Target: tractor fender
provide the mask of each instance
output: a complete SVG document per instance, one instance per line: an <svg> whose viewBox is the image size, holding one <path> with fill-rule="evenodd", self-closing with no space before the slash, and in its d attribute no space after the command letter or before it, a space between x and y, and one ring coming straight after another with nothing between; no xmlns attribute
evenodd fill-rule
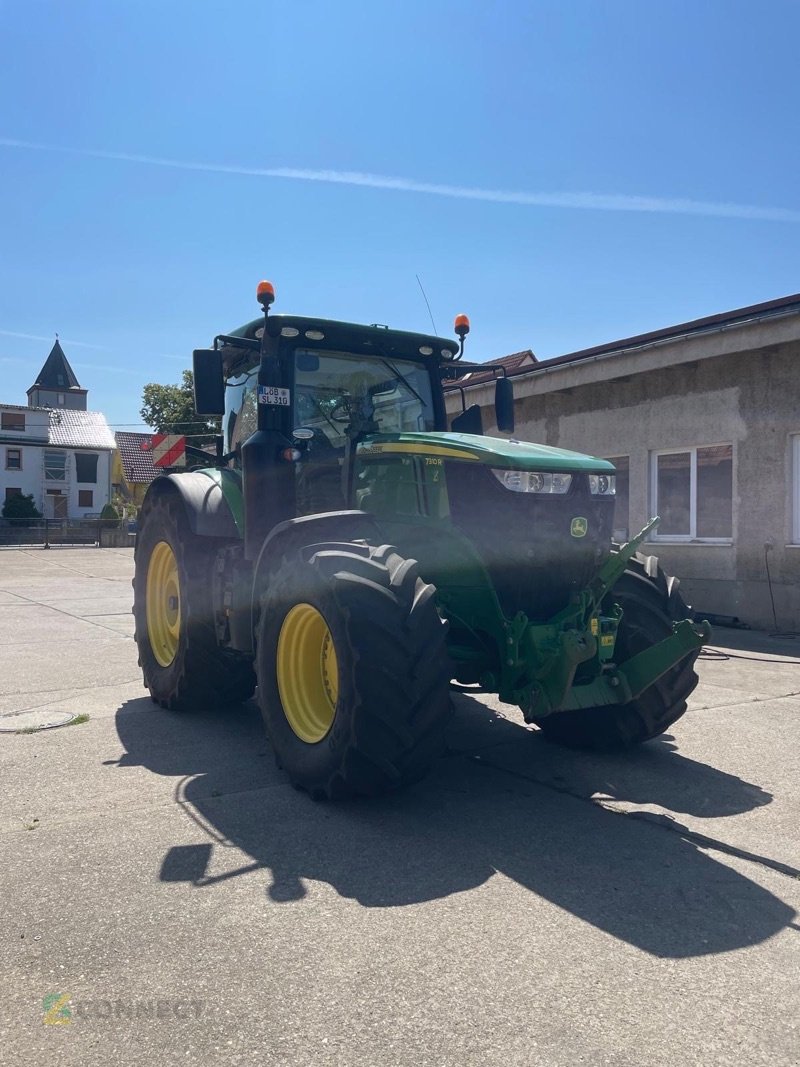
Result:
<svg viewBox="0 0 800 1067"><path fill-rule="evenodd" d="M260 595L271 569L279 565L285 557L295 554L306 546L335 542L346 542L363 539L376 544L380 542L379 529L372 515L360 510L344 510L335 512L305 516L285 521L275 526L265 539L260 551L253 571L252 604L252 632L255 632Z"/></svg>
<svg viewBox="0 0 800 1067"><path fill-rule="evenodd" d="M217 469L174 473L156 478L150 485L145 500L164 494L176 495L182 502L193 534L202 537L226 538L235 540L241 538L241 491L238 477L231 472Z"/></svg>

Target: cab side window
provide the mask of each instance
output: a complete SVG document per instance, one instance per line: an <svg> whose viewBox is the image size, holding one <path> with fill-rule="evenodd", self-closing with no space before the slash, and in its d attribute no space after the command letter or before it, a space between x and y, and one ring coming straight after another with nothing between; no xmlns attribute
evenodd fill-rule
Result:
<svg viewBox="0 0 800 1067"><path fill-rule="evenodd" d="M225 411L223 419L223 432L225 440L225 451L230 452L239 447L257 428L257 398L256 391L258 372L257 364L228 379L225 394Z"/></svg>

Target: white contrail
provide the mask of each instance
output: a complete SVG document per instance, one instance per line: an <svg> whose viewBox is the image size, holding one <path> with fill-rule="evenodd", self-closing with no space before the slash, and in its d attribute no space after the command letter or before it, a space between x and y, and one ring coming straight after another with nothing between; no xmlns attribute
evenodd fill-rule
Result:
<svg viewBox="0 0 800 1067"><path fill-rule="evenodd" d="M0 336L29 340L54 343L55 339L55 335L46 336L6 330L0 330ZM80 347L103 351L108 350L103 346L58 337L63 344L73 347Z"/></svg>
<svg viewBox="0 0 800 1067"><path fill-rule="evenodd" d="M87 369L142 377L143 372L125 366L79 362L73 361L73 367L80 369Z"/></svg>
<svg viewBox="0 0 800 1067"><path fill-rule="evenodd" d="M346 185L495 203L591 210L659 213L799 223L800 210L723 202L712 202L681 198L608 194L585 192L530 192L480 188L427 182L409 178L385 176L356 171L321 170L283 167L269 168L181 161L162 157L101 150L72 148L0 137L0 146L40 151L64 153L85 157L129 162L184 170Z"/></svg>

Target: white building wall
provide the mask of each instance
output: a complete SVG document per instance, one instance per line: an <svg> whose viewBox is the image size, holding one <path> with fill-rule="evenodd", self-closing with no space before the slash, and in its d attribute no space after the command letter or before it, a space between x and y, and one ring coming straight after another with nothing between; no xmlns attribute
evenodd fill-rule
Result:
<svg viewBox="0 0 800 1067"><path fill-rule="evenodd" d="M42 458L43 448L42 444L31 444L32 440L47 441L49 430L49 415L47 411L26 409L13 405L4 406L0 403L0 413L7 412L25 416L25 429L20 431L0 428L0 511L5 500L6 489L10 487L22 489L23 494L32 495L37 507L42 510L43 499L42 478L43 462ZM6 470L7 450L18 447L22 453L22 470Z"/></svg>
<svg viewBox="0 0 800 1067"><path fill-rule="evenodd" d="M13 445L4 442L0 447L0 497L0 510L6 497L6 489L10 487L20 488L23 494L32 495L37 506L41 511L42 501L42 447L34 446ZM22 470L6 470L6 451L10 448L20 448L22 453Z"/></svg>
<svg viewBox="0 0 800 1067"><path fill-rule="evenodd" d="M75 457L75 451L71 450L67 465L69 483L69 518L83 518L90 515L99 514L110 499L110 489L111 453L104 451L87 450L80 450L85 454L93 454L98 456L97 469L97 480L93 483L83 483L77 481ZM79 502L79 490L91 490L93 494L93 502L91 506L80 507Z"/></svg>

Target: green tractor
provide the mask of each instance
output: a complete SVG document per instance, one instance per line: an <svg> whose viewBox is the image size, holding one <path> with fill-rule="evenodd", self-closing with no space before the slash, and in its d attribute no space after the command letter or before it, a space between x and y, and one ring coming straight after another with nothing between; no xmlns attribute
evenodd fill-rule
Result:
<svg viewBox="0 0 800 1067"><path fill-rule="evenodd" d="M653 523L626 545L613 544L614 466L605 460L551 447L483 436L480 408L472 406L447 424L443 384L462 375L466 316L456 319L457 341L422 334L268 312L275 295L269 282L257 287L265 315L193 354L197 413L223 417L215 462L153 481L140 512L135 557L134 610L140 666L154 702L178 711L244 701L255 691L277 759L293 783L318 799L380 793L420 779L443 748L452 684L498 695L554 741L578 748L624 748L659 735L684 713L697 679L693 666L710 628L692 622L675 580L664 575L654 558L636 552ZM500 375L494 388L498 429L514 432L512 382Z"/></svg>

